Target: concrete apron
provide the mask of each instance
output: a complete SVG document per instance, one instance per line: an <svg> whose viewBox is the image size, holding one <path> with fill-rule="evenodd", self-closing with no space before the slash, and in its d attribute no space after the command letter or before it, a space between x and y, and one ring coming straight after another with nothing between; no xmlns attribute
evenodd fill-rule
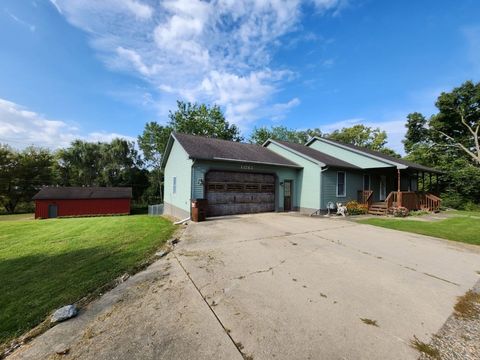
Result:
<svg viewBox="0 0 480 360"><path fill-rule="evenodd" d="M276 214L231 217L190 226L176 252L180 261L235 343L241 344L242 354L259 359L417 359L418 353L409 346L414 335L427 342L439 329L451 313L457 296L463 295L479 278L476 271L480 270L480 256L477 249L452 242L349 222ZM365 324L361 319L375 320L378 326Z"/></svg>

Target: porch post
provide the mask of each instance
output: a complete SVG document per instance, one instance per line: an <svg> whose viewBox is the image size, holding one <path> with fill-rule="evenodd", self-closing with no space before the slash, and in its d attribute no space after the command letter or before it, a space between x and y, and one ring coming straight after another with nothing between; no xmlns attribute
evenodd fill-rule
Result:
<svg viewBox="0 0 480 360"><path fill-rule="evenodd" d="M422 171L422 192L425 192L425 173L426 172Z"/></svg>
<svg viewBox="0 0 480 360"><path fill-rule="evenodd" d="M432 186L432 174L430 171L429 176L429 192L432 192L433 187Z"/></svg>
<svg viewBox="0 0 480 360"><path fill-rule="evenodd" d="M400 169L397 168L397 207L403 206L402 205L402 201L401 184L401 174Z"/></svg>

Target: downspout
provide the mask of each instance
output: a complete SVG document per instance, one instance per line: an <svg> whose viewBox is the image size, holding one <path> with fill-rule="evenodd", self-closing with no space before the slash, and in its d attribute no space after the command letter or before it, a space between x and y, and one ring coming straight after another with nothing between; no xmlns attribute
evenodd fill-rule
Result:
<svg viewBox="0 0 480 360"><path fill-rule="evenodd" d="M193 199L194 183L195 183L194 178L194 168L196 161L196 159L193 159L191 167L191 195L189 204L190 218L191 220L192 216L192 203Z"/></svg>
<svg viewBox="0 0 480 360"><path fill-rule="evenodd" d="M322 201L323 191L323 187L322 174L323 172L328 170L329 168L328 166L323 169L321 167L320 172L320 205L319 210L321 210Z"/></svg>

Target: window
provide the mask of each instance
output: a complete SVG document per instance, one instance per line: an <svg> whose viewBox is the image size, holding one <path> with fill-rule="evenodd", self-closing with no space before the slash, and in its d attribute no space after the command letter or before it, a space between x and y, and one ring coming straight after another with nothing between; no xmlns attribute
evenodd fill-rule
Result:
<svg viewBox="0 0 480 360"><path fill-rule="evenodd" d="M370 190L370 175L365 174L363 177L363 190Z"/></svg>
<svg viewBox="0 0 480 360"><path fill-rule="evenodd" d="M337 172L337 197L345 197L346 195L346 176L345 172Z"/></svg>
<svg viewBox="0 0 480 360"><path fill-rule="evenodd" d="M173 194L176 194L176 189L177 181L176 183L177 178L175 177L173 177L173 183L172 190Z"/></svg>

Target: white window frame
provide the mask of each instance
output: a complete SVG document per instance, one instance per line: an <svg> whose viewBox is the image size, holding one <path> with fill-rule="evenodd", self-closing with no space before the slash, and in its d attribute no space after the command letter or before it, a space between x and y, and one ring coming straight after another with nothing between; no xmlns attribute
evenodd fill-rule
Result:
<svg viewBox="0 0 480 360"><path fill-rule="evenodd" d="M172 178L172 193L175 194L176 194L177 186L177 178L178 177L174 176Z"/></svg>
<svg viewBox="0 0 480 360"><path fill-rule="evenodd" d="M363 174L363 190L365 191L367 190L371 190L371 175L369 174ZM368 189L365 188L365 177L368 176Z"/></svg>
<svg viewBox="0 0 480 360"><path fill-rule="evenodd" d="M346 197L346 182L347 184L346 177L346 172L344 171L337 171L336 186L336 196L339 197ZM344 193L343 194L339 194L338 192L339 188L339 174L342 173L343 173L344 178L343 189Z"/></svg>

